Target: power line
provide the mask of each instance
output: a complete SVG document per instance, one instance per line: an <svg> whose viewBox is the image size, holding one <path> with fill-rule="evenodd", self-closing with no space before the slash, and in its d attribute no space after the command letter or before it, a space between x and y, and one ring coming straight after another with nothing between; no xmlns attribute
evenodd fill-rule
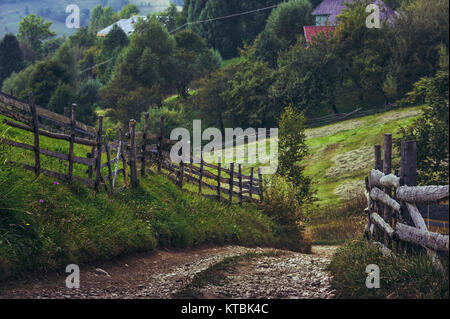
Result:
<svg viewBox="0 0 450 319"><path fill-rule="evenodd" d="M281 4L276 4L278 5L274 5L267 7L257 9L238 13L233 14L215 18L213 18L191 22L189 22L185 24L170 31L169 30L169 34L171 34L181 29L190 25L192 25L210 22L227 19L239 16L246 15L263 11L272 9L277 7Z"/></svg>

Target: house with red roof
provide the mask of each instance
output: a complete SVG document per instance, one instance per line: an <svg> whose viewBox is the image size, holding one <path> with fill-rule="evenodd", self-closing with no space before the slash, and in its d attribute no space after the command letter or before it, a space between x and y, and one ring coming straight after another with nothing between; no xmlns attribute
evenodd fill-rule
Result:
<svg viewBox="0 0 450 319"><path fill-rule="evenodd" d="M313 38L320 33L329 34L333 31L338 23L337 17L346 7L346 3L351 3L359 0L323 0L315 9L311 14L315 17L316 25L314 26L304 26L304 32L307 43L311 43ZM380 7L380 17L381 21L385 21L392 23L393 17L397 14L396 11L387 6L382 0L374 0L372 2Z"/></svg>

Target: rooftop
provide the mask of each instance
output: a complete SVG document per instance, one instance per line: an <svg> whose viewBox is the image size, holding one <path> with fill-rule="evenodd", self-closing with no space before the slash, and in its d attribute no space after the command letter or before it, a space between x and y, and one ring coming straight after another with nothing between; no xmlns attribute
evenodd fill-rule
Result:
<svg viewBox="0 0 450 319"><path fill-rule="evenodd" d="M134 30L134 25L138 20L139 19L147 19L147 17L145 16L134 16L128 19L122 19L107 27L97 33L97 36L106 36L112 29L114 25L116 25L120 27L127 35L130 35Z"/></svg>

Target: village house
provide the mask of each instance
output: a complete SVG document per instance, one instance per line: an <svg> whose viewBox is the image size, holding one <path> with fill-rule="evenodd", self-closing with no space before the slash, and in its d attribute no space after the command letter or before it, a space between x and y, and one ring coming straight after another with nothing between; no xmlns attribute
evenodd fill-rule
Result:
<svg viewBox="0 0 450 319"><path fill-rule="evenodd" d="M338 23L337 17L346 7L346 3L350 3L358 0L324 0L316 7L312 14L315 18L315 26L304 26L304 32L307 43L311 43L313 37L321 33L327 34L333 31ZM375 0L372 2L380 7L380 19L382 22L386 21L391 23L393 18L397 13L389 7L381 0Z"/></svg>

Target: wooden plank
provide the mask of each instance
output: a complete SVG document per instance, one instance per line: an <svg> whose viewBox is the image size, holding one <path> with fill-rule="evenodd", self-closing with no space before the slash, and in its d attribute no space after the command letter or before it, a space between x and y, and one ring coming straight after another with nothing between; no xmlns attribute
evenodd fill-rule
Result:
<svg viewBox="0 0 450 319"><path fill-rule="evenodd" d="M390 225L386 223L382 217L378 214L377 213L373 213L369 216L371 217L371 222L376 225L381 229L383 230L383 231L389 238L394 239L395 235L395 231L394 230Z"/></svg>
<svg viewBox="0 0 450 319"><path fill-rule="evenodd" d="M238 172L239 178L238 176L239 182L239 205L242 205L242 196L243 198L242 193L242 165L240 164L238 164Z"/></svg>
<svg viewBox="0 0 450 319"><path fill-rule="evenodd" d="M385 134L384 143L384 174L387 175L391 174L392 164L392 134ZM388 225L393 226L392 214L392 210L389 205L385 204L384 209L383 216L385 221ZM392 243L388 235L385 233L384 239L384 243L387 248L392 249ZM384 191L388 196L392 196L392 188L385 186Z"/></svg>
<svg viewBox="0 0 450 319"><path fill-rule="evenodd" d="M233 192L234 182L233 184L234 174L234 163L230 163L230 169L229 176L230 174L229 183L229 202L232 203Z"/></svg>
<svg viewBox="0 0 450 319"><path fill-rule="evenodd" d="M62 115L52 112L46 109L36 105L36 112L39 117L55 121L70 127L71 119ZM26 112L31 113L30 107L27 104L27 103L16 98L8 95L4 93L0 93L0 103L12 106L18 109ZM96 129L83 123L78 122L76 126L79 130L85 131L92 134L96 134Z"/></svg>
<svg viewBox="0 0 450 319"><path fill-rule="evenodd" d="M32 125L32 118L28 116L24 115L12 110L8 109L8 108L1 105L0 106L0 114L13 119L20 122L30 126Z"/></svg>
<svg viewBox="0 0 450 319"><path fill-rule="evenodd" d="M202 187L203 171L203 153L201 153L201 157L199 173L200 175L199 174L198 190L198 194L202 194Z"/></svg>
<svg viewBox="0 0 450 319"><path fill-rule="evenodd" d="M417 186L417 146L415 141L407 141L401 143L401 178L403 179L404 185L411 186Z"/></svg>
<svg viewBox="0 0 450 319"><path fill-rule="evenodd" d="M383 169L382 163L381 160L381 145L375 145L374 148L374 168L379 171L382 171Z"/></svg>
<svg viewBox="0 0 450 319"><path fill-rule="evenodd" d="M97 144L96 165L95 191L98 191L101 180L102 180L101 175L101 163L102 151L101 153L102 146L102 142L103 118L101 115L98 119L98 123Z"/></svg>
<svg viewBox="0 0 450 319"><path fill-rule="evenodd" d="M144 119L145 121L144 126L143 139L143 143L141 149L142 154L141 165L141 175L144 176L145 176L146 166L146 146L148 142L148 138L149 120L149 113L147 112L145 113L144 114Z"/></svg>
<svg viewBox="0 0 450 319"><path fill-rule="evenodd" d="M111 158L110 150L109 145L109 139L107 135L105 137L105 145L107 160L108 173L109 175L107 176L112 176ZM111 178L109 178L110 188L111 193L113 190L113 182Z"/></svg>
<svg viewBox="0 0 450 319"><path fill-rule="evenodd" d="M409 203L405 203L407 207L414 224L418 229L427 230L427 227L424 220L416 206L416 205Z"/></svg>
<svg viewBox="0 0 450 319"><path fill-rule="evenodd" d="M449 236L427 231L406 225L401 223L397 223L396 228L396 233L399 239L399 240L419 245L423 247L429 248L436 251L440 251L449 252Z"/></svg>
<svg viewBox="0 0 450 319"><path fill-rule="evenodd" d="M73 174L74 156L74 142L75 138L76 118L75 120L76 112L76 104L72 104L71 113L71 123L70 136L69 153L68 157L69 165L68 170L69 180L71 183Z"/></svg>
<svg viewBox="0 0 450 319"><path fill-rule="evenodd" d="M63 140L68 141L70 141L70 136L64 134L54 133L39 129L39 135L45 136L51 138ZM16 123L6 119L4 119L3 122L4 124L30 132L34 132L33 128L24 124ZM94 141L82 138L75 137L75 143L90 146L95 146L96 142Z"/></svg>
<svg viewBox="0 0 450 319"><path fill-rule="evenodd" d="M122 128L119 128L119 133L121 157L123 166L123 172L124 182L125 188L128 188L127 168L127 164L125 154L125 148L123 136L123 132Z"/></svg>
<svg viewBox="0 0 450 319"><path fill-rule="evenodd" d="M383 184L379 181L386 175L384 173L376 169L372 169L370 173L369 180L369 187L371 188L376 187L383 188Z"/></svg>
<svg viewBox="0 0 450 319"><path fill-rule="evenodd" d="M370 198L375 201L378 201L386 205L387 205L393 209L398 212L400 212L400 204L394 200L389 196L379 189L377 188L373 188L370 193Z"/></svg>
<svg viewBox="0 0 450 319"><path fill-rule="evenodd" d="M400 178L393 174L389 174L389 175L384 176L379 179L379 183L383 186L392 188L396 188L400 187Z"/></svg>
<svg viewBox="0 0 450 319"><path fill-rule="evenodd" d="M30 92L29 95L29 107L31 111L32 117L32 125L34 137L34 141L35 163L35 172L36 176L40 176L40 157L39 136L39 123L38 121L36 108L34 102L34 97L32 92Z"/></svg>
<svg viewBox="0 0 450 319"><path fill-rule="evenodd" d="M398 199L404 201L412 203L434 203L439 202L445 200L449 198L449 185L445 185L443 186L419 186L421 187L413 186L402 186L398 188L396 193Z"/></svg>
<svg viewBox="0 0 450 319"><path fill-rule="evenodd" d="M258 168L258 172L259 184L259 189L260 201L262 204L263 200L263 180L261 172L261 168L259 166Z"/></svg>
<svg viewBox="0 0 450 319"><path fill-rule="evenodd" d="M218 199L220 202L221 198L221 161L219 157L218 169L217 182L217 191Z"/></svg>
<svg viewBox="0 0 450 319"><path fill-rule="evenodd" d="M137 168L136 161L136 154L135 135L135 131L136 121L133 119L129 121L130 137L130 165L131 183L132 187L134 187L138 186Z"/></svg>

